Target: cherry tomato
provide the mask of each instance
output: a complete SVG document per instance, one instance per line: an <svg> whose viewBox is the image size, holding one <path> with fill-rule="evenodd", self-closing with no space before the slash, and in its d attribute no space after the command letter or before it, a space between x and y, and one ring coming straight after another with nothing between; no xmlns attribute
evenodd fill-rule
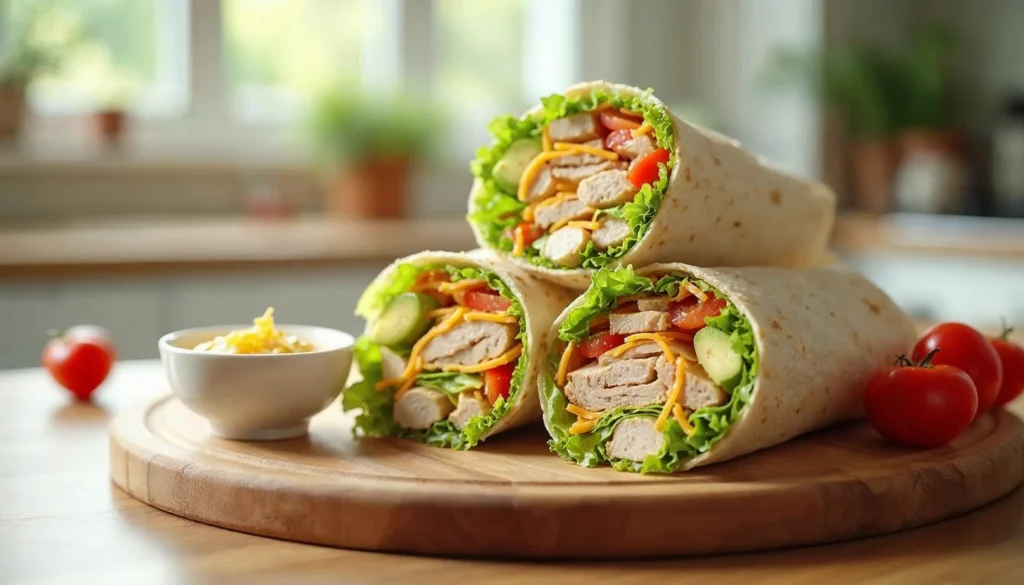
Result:
<svg viewBox="0 0 1024 585"><path fill-rule="evenodd" d="M607 332L592 335L579 343L578 348L580 354L587 358L593 359L598 357L608 351L623 344L625 339L624 335Z"/></svg>
<svg viewBox="0 0 1024 585"><path fill-rule="evenodd" d="M718 316L727 305L727 301L716 297L709 292L707 301L701 302L695 295L672 304L670 308L670 320L677 327L685 331L696 331L706 326L705 319Z"/></svg>
<svg viewBox="0 0 1024 585"><path fill-rule="evenodd" d="M1000 338L993 339L992 344L1000 359L1003 372L1003 377L1001 387L993 406L1002 406L1013 400L1024 392L1024 350L1021 346L1009 341L1008 336L1011 330L1007 329Z"/></svg>
<svg viewBox="0 0 1024 585"><path fill-rule="evenodd" d="M634 163L633 167L628 176L629 180L638 188L646 184L652 183L658 180L659 176L659 165L668 163L670 155L668 150L662 148L658 148L643 158L639 159Z"/></svg>
<svg viewBox="0 0 1024 585"><path fill-rule="evenodd" d="M606 137L604 144L608 150L613 150L617 147L627 142L632 139L632 134L633 130L629 129L620 129L612 132Z"/></svg>
<svg viewBox="0 0 1024 585"><path fill-rule="evenodd" d="M642 117L629 116L617 110L611 109L607 109L600 112L599 117L601 123L607 128L612 131L623 130L634 130L638 128L642 125Z"/></svg>
<svg viewBox="0 0 1024 585"><path fill-rule="evenodd" d="M895 442L918 447L939 447L948 443L970 426L978 407L978 395L974 382L964 371L949 365L931 365L927 358L916 365L901 355L898 365L881 368L869 379L864 396L864 405L868 420L881 435Z"/></svg>
<svg viewBox="0 0 1024 585"><path fill-rule="evenodd" d="M94 326L77 326L67 331L64 336L51 339L44 347L42 355L42 364L48 371L55 381L68 390L79 400L87 400L106 378L116 357L116 351L106 331Z"/></svg>
<svg viewBox="0 0 1024 585"><path fill-rule="evenodd" d="M978 416L988 410L994 403L999 393L1002 382L1002 367L998 354L990 341L973 327L960 323L941 323L929 329L917 343L913 351L913 359L920 360L932 350L942 348L933 358L932 363L936 365L949 365L962 369L973 381L976 387L978 396Z"/></svg>
<svg viewBox="0 0 1024 585"><path fill-rule="evenodd" d="M524 246L528 247L545 234L545 230L532 222L523 222L514 227L513 238L513 242L515 239L517 231L518 232L522 233L523 242Z"/></svg>
<svg viewBox="0 0 1024 585"><path fill-rule="evenodd" d="M507 399L509 395L512 376L515 368L516 362L512 362L484 371L485 390L485 394L487 398L492 405L496 402L499 396Z"/></svg>
<svg viewBox="0 0 1024 585"><path fill-rule="evenodd" d="M465 305L470 308L478 311L491 312L504 312L510 307L511 303L509 300L495 293L475 291L465 292Z"/></svg>

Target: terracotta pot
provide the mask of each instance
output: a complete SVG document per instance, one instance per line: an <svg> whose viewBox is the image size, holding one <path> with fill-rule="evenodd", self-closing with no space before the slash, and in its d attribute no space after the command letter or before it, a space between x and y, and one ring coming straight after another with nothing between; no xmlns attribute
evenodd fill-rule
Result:
<svg viewBox="0 0 1024 585"><path fill-rule="evenodd" d="M850 152L853 178L855 184L856 206L865 212L880 214L889 211L892 205L892 186L899 160L899 154L892 141L860 141L853 145Z"/></svg>
<svg viewBox="0 0 1024 585"><path fill-rule="evenodd" d="M103 110L93 113L93 128L101 142L107 145L115 146L121 142L126 126L126 113L122 110Z"/></svg>
<svg viewBox="0 0 1024 585"><path fill-rule="evenodd" d="M960 211L966 185L966 166L964 158L965 136L957 131L910 130L900 136L901 162L895 181L895 201L901 211L924 213L955 213Z"/></svg>
<svg viewBox="0 0 1024 585"><path fill-rule="evenodd" d="M26 99L24 89L7 86L0 86L0 139L14 139L20 135L26 113Z"/></svg>
<svg viewBox="0 0 1024 585"><path fill-rule="evenodd" d="M326 194L325 211L328 215L352 218L399 218L405 213L408 177L411 169L411 161L404 157L370 159L363 164L339 171L330 185Z"/></svg>

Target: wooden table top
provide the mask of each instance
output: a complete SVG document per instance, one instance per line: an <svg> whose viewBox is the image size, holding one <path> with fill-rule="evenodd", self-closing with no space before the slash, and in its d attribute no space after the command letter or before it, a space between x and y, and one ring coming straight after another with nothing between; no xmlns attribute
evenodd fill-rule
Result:
<svg viewBox="0 0 1024 585"><path fill-rule="evenodd" d="M74 403L39 369L0 371L0 582L29 584L238 582L243 583L469 583L488 585L556 581L560 584L651 584L685 576L689 582L712 584L856 582L861 583L1024 583L1024 490L1020 489L992 505L960 518L898 534L846 543L753 554L626 563L513 563L442 559L355 552L271 540L197 524L146 506L117 490L108 479L107 423L113 415L166 391L158 361L118 363L110 381L99 391L95 405ZM1024 399L1013 403L1014 413L1024 415Z"/></svg>

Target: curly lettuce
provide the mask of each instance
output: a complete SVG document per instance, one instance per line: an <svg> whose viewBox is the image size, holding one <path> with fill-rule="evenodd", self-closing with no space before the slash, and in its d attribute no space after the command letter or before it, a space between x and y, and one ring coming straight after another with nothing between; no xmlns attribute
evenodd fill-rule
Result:
<svg viewBox="0 0 1024 585"><path fill-rule="evenodd" d="M459 450L469 449L479 443L486 432L509 411L521 389L526 370L527 360L521 356L513 372L508 399L499 397L488 414L472 417L466 428L459 432L449 420L438 421L428 429L416 430L403 428L394 421L392 413L394 403L393 390L377 391L374 386L383 379L380 348L363 335L356 341L354 357L364 378L343 391L342 407L346 412L358 410L353 431L357 436L395 436L419 441L434 446L448 447ZM357 306L357 314L368 319L377 318L390 301L410 287L419 273L442 268L448 272L453 282L465 279L481 279L487 281L490 287L511 302L506 314L518 317L520 331L518 338L523 344L523 356L527 354L528 341L526 333L525 312L519 300L504 281L492 272L472 267L458 268L442 265L423 265L399 264L390 281L376 283L367 289ZM459 392L484 386L482 376L474 374L434 372L421 374L417 379L417 384L440 390L456 400Z"/></svg>
<svg viewBox="0 0 1024 585"><path fill-rule="evenodd" d="M604 414L590 432L574 435L568 431L577 418L566 410L568 400L549 373L540 382L540 395L546 406L545 411L547 426L552 437L549 446L563 458L585 467L609 463L617 470L645 473L671 473L679 469L684 462L708 450L722 438L750 400L758 367L756 343L750 322L730 301L718 316L707 318L705 324L728 333L733 347L742 356L741 376L722 387L730 396L729 401L720 406L702 408L692 413L688 420L695 430L689 437L674 418L669 418L662 431L665 440L659 453L646 456L645 461L611 460L604 447L621 421L634 416L658 417L663 405L618 408ZM581 305L571 310L559 328L558 335L562 341L581 340L589 334L589 322L595 317L609 312L619 297L645 293L675 295L686 282L691 282L703 290L713 292L720 298L726 297L705 282L682 275L668 275L656 281L636 274L631 267L597 271ZM553 363L548 372L554 372L557 366ZM554 363L559 356L548 356Z"/></svg>
<svg viewBox="0 0 1024 585"><path fill-rule="evenodd" d="M467 219L478 229L490 248L511 252L514 244L507 232L522 221L522 212L526 205L518 200L516 194L503 189L493 176L494 167L515 141L524 138L539 138L543 130L551 121L581 112L591 111L604 104L639 112L653 128L656 144L672 153L668 165L659 164L659 179L641 188L632 201L604 211L626 222L630 232L620 245L601 251L592 242L584 249L582 268L599 269L626 254L646 233L659 209L668 185L669 170L675 166L674 125L667 108L649 102L650 89L641 96L623 96L599 90L571 99L557 93L541 99L542 109L537 113L519 118L506 115L494 119L488 128L494 139L491 145L480 148L471 166L472 173L481 181L482 187L474 198ZM527 247L523 257L535 265L556 269L566 268L542 256L538 246Z"/></svg>

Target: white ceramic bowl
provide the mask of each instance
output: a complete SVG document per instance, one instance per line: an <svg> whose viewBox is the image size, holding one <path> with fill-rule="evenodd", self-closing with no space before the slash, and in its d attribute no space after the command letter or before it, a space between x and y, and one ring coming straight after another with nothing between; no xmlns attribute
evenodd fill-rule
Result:
<svg viewBox="0 0 1024 585"><path fill-rule="evenodd" d="M187 407L207 420L214 435L230 439L260 441L293 438L307 433L309 419L324 409L337 397L348 377L352 360L353 336L340 331L314 326L277 326L285 333L313 343L316 351L288 354L220 354L192 350L196 345L235 330L246 329L251 325L237 325L183 330L165 335L157 343L167 377L174 393Z"/></svg>

